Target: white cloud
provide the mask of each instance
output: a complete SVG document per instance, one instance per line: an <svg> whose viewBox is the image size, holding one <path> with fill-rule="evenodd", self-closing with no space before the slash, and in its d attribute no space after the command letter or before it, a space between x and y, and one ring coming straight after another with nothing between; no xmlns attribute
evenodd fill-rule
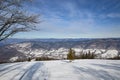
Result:
<svg viewBox="0 0 120 80"><path fill-rule="evenodd" d="M72 20L66 20L62 19L58 16L54 16L54 17L50 19L51 18L46 18L44 22L40 24L42 25L40 25L41 27L40 28L45 32L61 34L65 33L68 34L85 34L91 31L95 25L94 20L93 18L82 19Z"/></svg>
<svg viewBox="0 0 120 80"><path fill-rule="evenodd" d="M99 18L105 19L108 18L120 18L120 13L110 13L106 14L102 14L97 17Z"/></svg>
<svg viewBox="0 0 120 80"><path fill-rule="evenodd" d="M120 18L120 13L111 13L106 15L108 16L106 17L115 18Z"/></svg>
<svg viewBox="0 0 120 80"><path fill-rule="evenodd" d="M99 13L95 12L88 9L83 9L79 7L78 6L76 3L68 1L62 2L65 0L60 0L61 2L62 3L57 2L53 2L54 5L53 6L51 2L49 5L49 2L50 0L48 2L46 1L41 0L41 9L40 6L39 1L37 2L36 3L35 7L34 7L29 10L36 10L32 12L37 12L41 14L40 20L44 21L40 24L37 26L40 26L41 31L37 33L38 38L39 36L52 37L50 36L57 37L83 37L100 37L115 36L119 36L119 24L117 28L113 26L105 24L107 23L107 18L120 18L120 13L107 13L109 14L103 13L105 12ZM103 6L103 11L106 9L107 11L107 8ZM39 33L41 34L38 34Z"/></svg>

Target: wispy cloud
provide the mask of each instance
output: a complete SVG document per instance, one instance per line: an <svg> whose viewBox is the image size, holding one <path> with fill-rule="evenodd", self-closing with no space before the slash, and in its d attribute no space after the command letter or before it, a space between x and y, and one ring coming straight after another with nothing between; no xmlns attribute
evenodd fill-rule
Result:
<svg viewBox="0 0 120 80"><path fill-rule="evenodd" d="M118 31L120 28L120 22L119 24L120 18L120 0L34 0L32 4L28 5L27 9L29 10L33 13L41 14L41 16L40 18L43 22L37 26L40 26L41 31L40 32L36 32L37 37L58 37L108 37L106 36L110 37L119 36L120 38L120 32ZM32 5L31 7L28 6Z"/></svg>
<svg viewBox="0 0 120 80"><path fill-rule="evenodd" d="M120 18L120 13L111 13L106 15L108 16L106 17L115 18Z"/></svg>

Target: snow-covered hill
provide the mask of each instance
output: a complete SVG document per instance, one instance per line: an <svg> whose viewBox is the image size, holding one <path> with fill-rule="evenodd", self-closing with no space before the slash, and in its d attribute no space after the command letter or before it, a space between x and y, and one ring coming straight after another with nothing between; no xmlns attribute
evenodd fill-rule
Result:
<svg viewBox="0 0 120 80"><path fill-rule="evenodd" d="M120 56L120 40L119 38L117 39L81 39L83 40L79 39L59 39L61 40L57 39L51 39L53 40L49 39L47 40L46 38L44 41L44 39L31 40L30 41L26 40L25 42L16 43L2 46L1 48L0 46L0 61L4 61L3 60L6 62L7 61L14 61L18 59L34 58L37 57L45 56L56 59L66 59L68 52L69 49L71 48L75 50L76 54L76 55L80 55L80 53L86 53L90 52L95 54L98 56L95 58L112 58L116 56Z"/></svg>
<svg viewBox="0 0 120 80"><path fill-rule="evenodd" d="M20 44L16 44L10 47L18 49L16 50L18 51L25 54L25 56L30 57L40 57L44 55L44 56L48 56L56 59L62 59L67 58L68 51L69 49L63 47L61 48L55 49L45 50L47 49L38 48L32 49L31 46L33 44L27 43L24 43ZM95 54L98 55L96 58L112 58L118 55L119 54L118 50L114 49L96 49L98 48L94 49L89 49L77 48L75 47L71 49L75 50L76 54L76 55L80 55L82 51L83 54L84 52L84 54L89 52L90 50L90 52Z"/></svg>
<svg viewBox="0 0 120 80"><path fill-rule="evenodd" d="M32 62L28 62L12 63L0 64L0 80L120 80L120 60L88 60L76 60L70 63L69 61L65 60L61 60L57 61L50 61Z"/></svg>

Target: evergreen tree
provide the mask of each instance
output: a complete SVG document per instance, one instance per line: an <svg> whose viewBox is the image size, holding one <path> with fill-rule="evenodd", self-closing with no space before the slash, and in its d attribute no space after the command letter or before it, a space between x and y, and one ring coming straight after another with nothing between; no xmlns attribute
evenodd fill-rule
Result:
<svg viewBox="0 0 120 80"><path fill-rule="evenodd" d="M67 56L67 60L68 58L71 63L73 59L74 61L75 55L75 51L70 48L68 53Z"/></svg>

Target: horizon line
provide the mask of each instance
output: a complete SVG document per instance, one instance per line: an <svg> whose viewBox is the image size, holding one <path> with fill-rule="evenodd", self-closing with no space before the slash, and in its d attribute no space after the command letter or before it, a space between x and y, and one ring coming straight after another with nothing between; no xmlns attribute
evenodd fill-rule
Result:
<svg viewBox="0 0 120 80"><path fill-rule="evenodd" d="M120 38L120 37L110 37L104 38L105 37L101 38L7 38L10 39L111 39Z"/></svg>

